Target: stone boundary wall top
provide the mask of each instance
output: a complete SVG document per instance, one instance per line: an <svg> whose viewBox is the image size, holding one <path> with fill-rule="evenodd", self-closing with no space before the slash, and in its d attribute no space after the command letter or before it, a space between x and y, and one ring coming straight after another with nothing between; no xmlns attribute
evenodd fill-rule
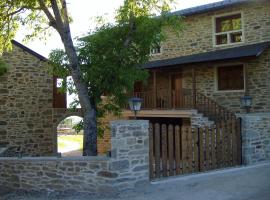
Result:
<svg viewBox="0 0 270 200"><path fill-rule="evenodd" d="M20 189L30 191L44 191L50 192L57 191L62 192L69 191L73 191L89 193L104 193L102 194L115 193L131 189L149 181L148 169L149 167L149 150L148 121L139 120L137 121L115 121L111 123L112 131L112 157L73 157L67 158L45 157L5 158L0 158L0 185L6 186L15 189Z"/></svg>

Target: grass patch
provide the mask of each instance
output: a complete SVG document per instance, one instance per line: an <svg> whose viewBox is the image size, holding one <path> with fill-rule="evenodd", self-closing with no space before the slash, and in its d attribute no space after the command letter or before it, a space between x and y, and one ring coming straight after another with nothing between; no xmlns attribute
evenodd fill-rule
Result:
<svg viewBox="0 0 270 200"><path fill-rule="evenodd" d="M78 150L81 150L83 147L83 135L59 135L58 138L58 149L62 151L63 150L70 148L71 144L72 146L74 145L78 146Z"/></svg>

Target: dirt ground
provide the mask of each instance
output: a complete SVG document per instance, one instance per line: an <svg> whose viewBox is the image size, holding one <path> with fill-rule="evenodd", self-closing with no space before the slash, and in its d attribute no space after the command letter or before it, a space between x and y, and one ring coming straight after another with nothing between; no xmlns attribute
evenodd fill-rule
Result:
<svg viewBox="0 0 270 200"><path fill-rule="evenodd" d="M116 196L105 197L81 194L72 192L63 194L57 193L48 194L42 193L28 193L20 191L12 192L8 190L5 191L3 187L0 190L0 199L3 200L270 200L270 163L264 163L259 165L246 167L236 168L206 173L172 178L157 182L155 182L143 187L137 188L134 191L124 192Z"/></svg>

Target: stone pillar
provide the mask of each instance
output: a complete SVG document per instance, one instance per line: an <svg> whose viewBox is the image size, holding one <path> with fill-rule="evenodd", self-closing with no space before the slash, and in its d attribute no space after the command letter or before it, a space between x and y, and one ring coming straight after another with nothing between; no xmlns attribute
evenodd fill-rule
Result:
<svg viewBox="0 0 270 200"><path fill-rule="evenodd" d="M254 164L259 162L264 161L270 160L270 113L253 113L249 114L241 115L242 121L242 146L243 164Z"/></svg>
<svg viewBox="0 0 270 200"><path fill-rule="evenodd" d="M115 121L111 122L111 157L109 166L109 170L118 174L119 175L115 181L116 187L121 191L131 189L138 186L149 182L149 122L144 120L125 120L120 121Z"/></svg>

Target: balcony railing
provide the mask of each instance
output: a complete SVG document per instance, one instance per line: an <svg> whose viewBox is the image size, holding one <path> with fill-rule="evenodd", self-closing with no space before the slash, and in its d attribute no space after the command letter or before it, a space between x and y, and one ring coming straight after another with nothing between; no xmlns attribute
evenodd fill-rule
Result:
<svg viewBox="0 0 270 200"><path fill-rule="evenodd" d="M200 112L206 116L210 118L209 119L217 122L218 121L226 120L236 116L227 109L219 105L213 100L205 95L189 89L175 90L170 91L169 90L158 90L156 93L152 92L137 92L133 93L133 97L137 97L142 99L142 105L141 110L158 109L196 109Z"/></svg>
<svg viewBox="0 0 270 200"><path fill-rule="evenodd" d="M185 90L187 89L179 91L175 90L174 89L171 93L169 90L159 90L156 94L153 92L137 92L133 93L133 97L137 97L142 99L142 109L146 109L144 110L151 109L188 109L192 108L192 97L191 90Z"/></svg>

